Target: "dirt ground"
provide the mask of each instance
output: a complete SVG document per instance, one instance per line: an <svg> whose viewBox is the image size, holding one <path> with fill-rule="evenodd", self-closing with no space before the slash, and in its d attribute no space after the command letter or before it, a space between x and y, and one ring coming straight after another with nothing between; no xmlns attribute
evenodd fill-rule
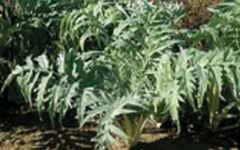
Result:
<svg viewBox="0 0 240 150"><path fill-rule="evenodd" d="M89 126L87 129L78 129L77 125L75 120L68 120L70 119L64 121L64 128L56 127L54 130L47 119L47 115L45 114L42 115L44 121L40 121L37 113L30 111L20 111L14 112L10 114L5 112L0 112L0 150L94 150L94 142L91 141L91 139L95 134L94 128ZM137 146L132 149L135 150L238 150L240 146L238 142L238 135L240 135L238 131L234 132L233 135L230 134L214 136L210 135L201 135L201 133L193 134L184 134L179 137L173 136L172 132L166 129L158 130L157 131L149 130L143 134Z"/></svg>

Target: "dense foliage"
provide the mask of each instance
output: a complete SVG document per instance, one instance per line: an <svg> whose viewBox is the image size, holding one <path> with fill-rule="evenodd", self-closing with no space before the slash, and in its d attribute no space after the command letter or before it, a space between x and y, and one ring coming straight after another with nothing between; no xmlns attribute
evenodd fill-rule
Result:
<svg viewBox="0 0 240 150"><path fill-rule="evenodd" d="M0 18L0 73L6 75L0 78L1 92L16 81L24 99L32 108L36 108L40 116L42 112L47 112L54 126L57 120L60 124L68 111L72 110L76 112L80 127L84 127L87 122L93 121L97 123L96 149L112 149L114 141L120 138L123 143L130 147L137 143L145 123L149 120L163 123L171 120L176 126L179 134L182 129L181 125L188 113L198 115L201 120L197 123L213 132L239 127L240 119L240 103L239 99L240 81L240 62L239 31L240 23L238 17L240 10L240 0L223 2L210 10L213 14L206 24L200 25L194 28L179 28L179 21L185 13L183 5L173 0L167 2L163 0L157 1L153 4L145 0L127 0L123 1L107 0L40 0L36 1L22 0L16 0L10 4L3 0L0 4L2 10ZM191 123L195 123L193 119Z"/></svg>

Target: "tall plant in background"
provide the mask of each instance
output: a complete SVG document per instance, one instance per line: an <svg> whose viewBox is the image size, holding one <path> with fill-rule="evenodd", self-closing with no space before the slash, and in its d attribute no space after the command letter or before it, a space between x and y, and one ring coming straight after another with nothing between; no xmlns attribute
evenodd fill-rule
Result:
<svg viewBox="0 0 240 150"><path fill-rule="evenodd" d="M118 3L105 1L102 0L95 3L89 3L86 7L79 10L69 12L61 21L60 31L59 35L60 39L59 45L61 49L68 49L69 47L73 47L81 51L88 50L103 50L108 43L110 43L112 31L116 25L123 16L117 6L121 8L122 7Z"/></svg>
<svg viewBox="0 0 240 150"><path fill-rule="evenodd" d="M212 11L215 15L212 17L210 22L209 23L209 27L214 28L215 26L215 30L219 32L219 37L215 36L214 38L217 39L217 42L222 44L220 45L222 46L227 46L231 47L235 49L239 49L240 47L239 38L240 30L239 32L240 27L240 23L237 17L240 13L240 8L239 10L240 2L239 0L234 0L232 1L225 1L221 3L212 9Z"/></svg>
<svg viewBox="0 0 240 150"><path fill-rule="evenodd" d="M209 19L208 23L205 24L200 26L199 29L191 30L187 30L184 34L185 39L188 43L186 44L190 47L192 46L197 47L206 51L210 49L213 49L217 47L223 49L226 47L230 47L234 49L239 49L239 21L237 16L239 15L240 9L239 11L239 6L240 4L238 0L233 0L231 1L223 1L217 5L208 8L209 10L213 14Z"/></svg>
<svg viewBox="0 0 240 150"><path fill-rule="evenodd" d="M83 4L83 2L78 0L73 0L69 1L63 0L58 1L54 0L45 0L35 1L18 0L14 1L10 0L2 0L0 3L0 59L5 62L1 67L1 73L2 75L6 74L6 77L2 76L3 80L6 78L7 74L9 74L9 70L13 69L15 65L19 64L23 64L25 59L28 55L32 55L36 56L39 55L45 51L49 54L55 56L55 41L58 40L58 31L60 24L61 19L65 12L69 10L76 9L80 8ZM5 66L7 61L8 67Z"/></svg>

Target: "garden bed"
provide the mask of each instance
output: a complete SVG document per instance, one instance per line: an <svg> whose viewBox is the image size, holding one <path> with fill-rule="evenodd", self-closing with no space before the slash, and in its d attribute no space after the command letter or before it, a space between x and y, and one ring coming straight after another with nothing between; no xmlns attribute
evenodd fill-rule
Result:
<svg viewBox="0 0 240 150"><path fill-rule="evenodd" d="M94 127L89 126L89 127L82 129L78 129L76 120L68 120L70 119L64 121L64 127L57 127L53 129L45 114L43 114L43 121L39 121L38 113L31 111L23 110L9 113L1 113L0 120L0 149L3 150L72 150L92 150L94 147L94 143L90 140L96 135ZM167 128L163 128L160 130L155 130L152 128L148 127L142 135L140 140L138 144L132 150L179 150L180 147L183 150L238 150L240 146L239 136L240 132L235 130L236 131L227 132L222 134L210 135L203 132L195 131L188 132L183 132L180 136L176 136L173 129Z"/></svg>

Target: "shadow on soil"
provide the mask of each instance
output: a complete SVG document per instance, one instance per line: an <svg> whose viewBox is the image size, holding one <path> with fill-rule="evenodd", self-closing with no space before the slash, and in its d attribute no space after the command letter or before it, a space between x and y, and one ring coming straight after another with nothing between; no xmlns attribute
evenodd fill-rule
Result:
<svg viewBox="0 0 240 150"><path fill-rule="evenodd" d="M212 144L210 141L193 141L192 139L184 138L173 139L169 138L165 138L158 141L147 143L140 142L142 143L140 143L135 147L131 150L238 150L238 146L233 146L232 144L226 143L228 142L223 143L223 141L218 141L221 143L217 143L214 140Z"/></svg>
<svg viewBox="0 0 240 150"><path fill-rule="evenodd" d="M87 150L92 150L93 148L94 143L92 142L91 141L91 136L92 138L95 134L94 132L90 131L86 131L86 132L73 129L72 130L68 129L67 130L57 131L47 131L41 134L40 138L32 142L37 143L36 148L40 150L52 149L63 150Z"/></svg>
<svg viewBox="0 0 240 150"><path fill-rule="evenodd" d="M64 121L64 129L58 126L53 129L48 118L46 113L41 114L44 121L40 121L38 113L30 111L25 111L21 110L10 114L3 112L0 105L0 150L68 150L94 150L94 144L91 140L96 134L94 127L90 126L85 129L78 129L77 123L75 119L68 119L70 118L74 118L74 114L68 114L67 120ZM192 135L186 134L186 136L182 135L182 136L178 138L172 137L165 131L154 133L147 133L143 134L145 140L141 142L135 147L131 150L239 150L239 138L240 133L238 130L230 132L231 134L218 135L217 137L210 135L198 136L200 135ZM234 137L236 134L238 137ZM120 149L114 149L117 150L122 150Z"/></svg>
<svg viewBox="0 0 240 150"><path fill-rule="evenodd" d="M79 130L76 119L69 119L64 121L64 128L57 125L54 129L49 121L47 113L42 114L42 121L40 120L37 112L25 111L20 111L12 112L7 114L4 108L0 109L0 150L61 150L94 150L94 144L91 140L96 134L92 127L88 127L84 129ZM69 118L74 118L70 112L68 119Z"/></svg>

